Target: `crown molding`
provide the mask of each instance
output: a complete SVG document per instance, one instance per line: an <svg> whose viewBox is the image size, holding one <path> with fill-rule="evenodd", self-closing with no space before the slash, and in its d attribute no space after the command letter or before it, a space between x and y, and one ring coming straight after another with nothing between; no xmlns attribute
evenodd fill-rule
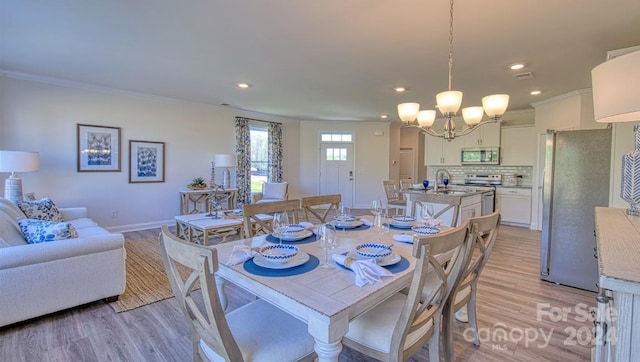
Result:
<svg viewBox="0 0 640 362"><path fill-rule="evenodd" d="M593 89L589 88L584 88L586 89L582 89L573 91L554 97L539 101L540 102L531 103L531 105L535 108L539 107L539 106L559 101L560 100L572 97L585 95L587 94L591 94Z"/></svg>

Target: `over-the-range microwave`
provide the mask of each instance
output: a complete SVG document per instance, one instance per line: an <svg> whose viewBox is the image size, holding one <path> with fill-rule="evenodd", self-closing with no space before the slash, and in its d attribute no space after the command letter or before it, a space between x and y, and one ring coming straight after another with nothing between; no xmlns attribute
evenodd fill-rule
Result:
<svg viewBox="0 0 640 362"><path fill-rule="evenodd" d="M499 147L488 147L484 148L465 148L461 149L461 165L472 165L485 164L498 165L500 161L500 151Z"/></svg>

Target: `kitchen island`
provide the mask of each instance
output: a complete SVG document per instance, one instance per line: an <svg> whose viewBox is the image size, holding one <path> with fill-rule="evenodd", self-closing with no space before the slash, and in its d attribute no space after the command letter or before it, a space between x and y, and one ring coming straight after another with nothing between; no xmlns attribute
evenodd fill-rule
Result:
<svg viewBox="0 0 640 362"><path fill-rule="evenodd" d="M457 187L448 187L450 188L436 190L428 189L409 189L401 190L407 202L406 214L412 216L421 217L421 211L423 207L429 204L433 205L434 211L434 217L440 220L444 225L451 226L455 226L459 225L464 221L470 218L482 215L482 194L488 192L494 192L479 188Z"/></svg>

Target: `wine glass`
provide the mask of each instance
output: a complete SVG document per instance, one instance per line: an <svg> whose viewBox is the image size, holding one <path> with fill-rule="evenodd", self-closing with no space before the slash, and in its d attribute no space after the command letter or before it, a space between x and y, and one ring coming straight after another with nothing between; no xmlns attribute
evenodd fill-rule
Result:
<svg viewBox="0 0 640 362"><path fill-rule="evenodd" d="M282 235L289 225L288 214L287 212L278 212L273 215L272 228L279 240L279 244L282 244Z"/></svg>
<svg viewBox="0 0 640 362"><path fill-rule="evenodd" d="M427 224L433 219L434 213L434 209L433 204L429 203L424 203L422 206L421 212L421 216L426 225Z"/></svg>
<svg viewBox="0 0 640 362"><path fill-rule="evenodd" d="M428 188L429 184L429 180L425 179L422 183L424 188L425 188L425 190Z"/></svg>
<svg viewBox="0 0 640 362"><path fill-rule="evenodd" d="M383 209L382 202L379 200L373 200L371 206L370 210L373 215L376 216L380 214L381 213Z"/></svg>
<svg viewBox="0 0 640 362"><path fill-rule="evenodd" d="M351 214L350 209L346 204L341 203L339 206L339 215L342 220L345 221L349 218L350 214Z"/></svg>
<svg viewBox="0 0 640 362"><path fill-rule="evenodd" d="M449 179L448 178L444 178L443 181L445 188L446 189L449 182Z"/></svg>
<svg viewBox="0 0 640 362"><path fill-rule="evenodd" d="M325 258L324 263L320 268L334 268L335 266L329 263L328 258L328 254L329 250L335 248L337 241L337 236L335 231L333 227L329 224L323 224L318 227L318 235L317 239L319 242L320 247L324 250Z"/></svg>
<svg viewBox="0 0 640 362"><path fill-rule="evenodd" d="M389 232L389 228L388 215L384 212L383 211L377 215L376 216L374 220L374 229L378 236L379 241L382 241L384 235L388 233Z"/></svg>

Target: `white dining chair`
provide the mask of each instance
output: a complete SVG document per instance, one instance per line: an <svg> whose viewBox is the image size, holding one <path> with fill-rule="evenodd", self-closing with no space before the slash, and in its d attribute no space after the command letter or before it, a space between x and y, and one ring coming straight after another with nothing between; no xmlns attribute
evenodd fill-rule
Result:
<svg viewBox="0 0 640 362"><path fill-rule="evenodd" d="M301 198L301 207L304 212L304 217L307 222L315 221L321 223L325 223L328 216L333 212L337 214L339 205L341 202L341 195L339 194L332 195L310 196ZM311 220L310 215L314 217L318 220Z"/></svg>
<svg viewBox="0 0 640 362"><path fill-rule="evenodd" d="M389 214L389 208L395 208L395 215L404 215L407 207L407 202L403 195L400 191L398 184L395 180L383 180L382 182L385 195L387 203L387 214Z"/></svg>
<svg viewBox="0 0 640 362"><path fill-rule="evenodd" d="M463 270L466 266L471 251L472 241L468 236L471 231L466 221L458 228L432 236L413 236L413 255L416 259L412 280L407 293L398 293L350 322L348 331L343 340L344 345L348 346L373 358L383 361L404 361L416 353L428 342L429 350L429 360L433 362L439 361L439 349L441 318L444 305L449 295L459 282ZM454 250L453 256L446 265L433 256Z"/></svg>
<svg viewBox="0 0 640 362"><path fill-rule="evenodd" d="M314 339L309 335L306 324L261 299L253 301L225 315L218 293L214 275L218 269L217 249L183 241L170 233L167 226L163 226L160 235L160 241L165 269L178 304L191 330L194 361L202 360L207 361L311 361L315 358ZM200 286L202 299L194 289L195 284ZM181 276L180 269L189 269L186 277Z"/></svg>
<svg viewBox="0 0 640 362"><path fill-rule="evenodd" d="M460 283L452 294L443 314L443 328L452 330L454 327L454 314L456 319L462 319L462 323L467 319L474 338L474 344L479 347L480 343L477 322L476 296L478 280L483 269L486 264L495 244L497 236L500 220L500 213L497 211L488 215L469 219L470 224L475 225L475 233L472 237L475 245L472 254L470 262L464 271ZM445 352L453 356L452 351Z"/></svg>

